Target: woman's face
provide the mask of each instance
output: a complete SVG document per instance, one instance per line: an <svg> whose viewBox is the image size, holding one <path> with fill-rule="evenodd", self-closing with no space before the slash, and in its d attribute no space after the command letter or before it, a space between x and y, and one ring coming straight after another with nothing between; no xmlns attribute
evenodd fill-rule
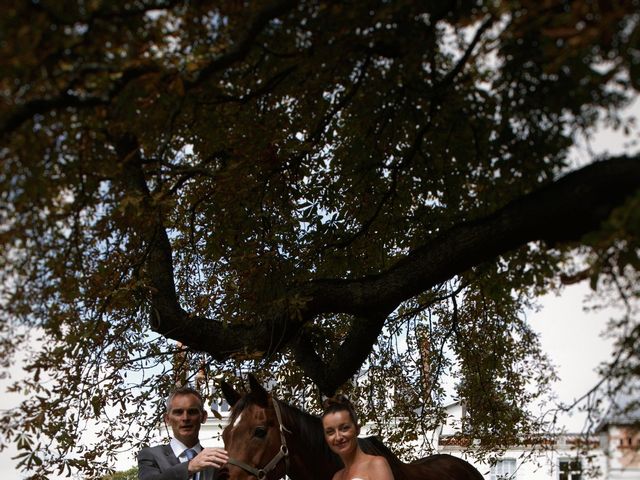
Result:
<svg viewBox="0 0 640 480"><path fill-rule="evenodd" d="M341 456L346 455L353 451L357 448L357 439L358 433L357 428L350 416L348 411L344 410L339 411L326 414L322 419L323 428L326 441L332 451Z"/></svg>

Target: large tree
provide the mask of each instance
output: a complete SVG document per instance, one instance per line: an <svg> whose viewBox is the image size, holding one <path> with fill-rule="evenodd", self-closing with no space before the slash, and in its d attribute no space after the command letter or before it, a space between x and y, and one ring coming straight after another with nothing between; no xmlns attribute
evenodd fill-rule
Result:
<svg viewBox="0 0 640 480"><path fill-rule="evenodd" d="M635 132L619 112L636 97L640 78L638 1L364 1L354 2L122 0L7 0L0 7L0 196L1 348L6 366L30 338L39 337L26 363L31 376L14 387L26 400L0 422L5 441L17 441L24 467L42 475L51 470L96 472L123 441L141 441L157 420L162 398L175 379L253 367L292 386L314 385L316 395L350 387L371 413L394 380L395 409L411 421L432 414L442 396L441 377L451 369L471 415L468 433L493 446L492 439L510 441L534 427L525 407L551 379L544 355L522 312L537 296L565 282L589 278L594 289L614 289L631 308L637 293L640 167L637 155L572 160L572 146L603 123ZM608 371L611 378L637 373L639 325L628 315L617 326L620 337L618 356ZM87 421L95 426L100 442L84 445L78 440ZM389 438L403 440L416 433L403 424ZM365 368L366 379L346 386Z"/></svg>

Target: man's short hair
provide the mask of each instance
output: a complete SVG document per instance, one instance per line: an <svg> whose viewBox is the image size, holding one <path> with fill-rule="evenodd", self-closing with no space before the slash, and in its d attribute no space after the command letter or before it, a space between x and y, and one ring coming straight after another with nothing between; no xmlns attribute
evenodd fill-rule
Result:
<svg viewBox="0 0 640 480"><path fill-rule="evenodd" d="M200 401L200 408L204 413L204 400L202 396L198 391L191 387L185 386L174 389L172 392L171 392L166 401L166 412L169 413L170 411L171 404L174 398L179 395L193 395L197 397Z"/></svg>

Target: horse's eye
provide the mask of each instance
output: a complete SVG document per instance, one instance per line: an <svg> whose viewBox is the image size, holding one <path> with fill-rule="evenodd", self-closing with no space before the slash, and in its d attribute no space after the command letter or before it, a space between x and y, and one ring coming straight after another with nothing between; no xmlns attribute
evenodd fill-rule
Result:
<svg viewBox="0 0 640 480"><path fill-rule="evenodd" d="M265 438L267 434L267 431L265 427L261 426L257 427L256 428L254 434L255 437L260 438Z"/></svg>

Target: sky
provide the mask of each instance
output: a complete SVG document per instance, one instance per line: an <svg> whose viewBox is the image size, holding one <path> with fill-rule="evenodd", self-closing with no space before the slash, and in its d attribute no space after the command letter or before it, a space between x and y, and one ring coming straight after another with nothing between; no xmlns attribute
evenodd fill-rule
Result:
<svg viewBox="0 0 640 480"><path fill-rule="evenodd" d="M550 293L541 299L542 308L536 312L528 312L527 317L534 330L539 333L543 351L548 354L557 371L559 379L553 384L553 393L557 396L556 403L571 404L590 390L600 379L596 368L602 363L611 360L613 352L613 341L605 336L608 321L620 311L609 307L601 311L585 311L584 302L590 293L589 287L585 282L564 288L560 295ZM582 432L585 426L586 416L578 411L570 415L563 415L559 423L567 432L576 433Z"/></svg>

